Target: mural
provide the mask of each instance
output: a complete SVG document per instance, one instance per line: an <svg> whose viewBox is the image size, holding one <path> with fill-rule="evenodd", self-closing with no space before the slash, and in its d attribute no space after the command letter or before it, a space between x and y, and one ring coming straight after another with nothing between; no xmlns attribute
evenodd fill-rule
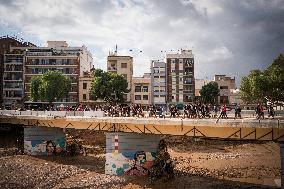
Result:
<svg viewBox="0 0 284 189"><path fill-rule="evenodd" d="M106 172L107 174L116 175L126 175L143 176L148 175L150 169L153 165L156 156L156 152L152 152L136 151L138 152L118 153L107 153L106 156L107 162L113 162L110 164L106 164Z"/></svg>
<svg viewBox="0 0 284 189"><path fill-rule="evenodd" d="M132 133L121 133L106 133L106 156L105 173L111 175L123 175L144 176L149 174L149 171L152 167L156 158L158 145L160 138L158 135L152 135Z"/></svg>
<svg viewBox="0 0 284 189"><path fill-rule="evenodd" d="M33 155L48 155L46 156L55 155L60 155L66 149L65 138L61 138L59 139L51 141L53 140L44 141L46 140L38 140L24 141L24 151L26 154Z"/></svg>
<svg viewBox="0 0 284 189"><path fill-rule="evenodd" d="M24 151L26 154L33 155L59 155L66 150L66 137L64 132L63 129L59 128L39 127L28 127L24 128Z"/></svg>

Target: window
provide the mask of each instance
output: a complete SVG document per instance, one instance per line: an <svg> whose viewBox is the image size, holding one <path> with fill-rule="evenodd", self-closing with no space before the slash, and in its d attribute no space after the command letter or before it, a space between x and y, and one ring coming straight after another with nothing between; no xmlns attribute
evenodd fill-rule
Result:
<svg viewBox="0 0 284 189"><path fill-rule="evenodd" d="M220 89L228 89L228 86L220 86Z"/></svg>
<svg viewBox="0 0 284 189"><path fill-rule="evenodd" d="M135 86L135 92L141 92L141 86L139 85L140 86Z"/></svg>
<svg viewBox="0 0 284 189"><path fill-rule="evenodd" d="M121 68L127 68L127 63L121 63Z"/></svg>
<svg viewBox="0 0 284 189"><path fill-rule="evenodd" d="M148 100L148 95L143 95L143 100Z"/></svg>
<svg viewBox="0 0 284 189"><path fill-rule="evenodd" d="M86 96L88 95L84 94L83 95L83 99L84 101L88 98Z"/></svg>
<svg viewBox="0 0 284 189"><path fill-rule="evenodd" d="M135 100L141 100L141 95L135 95Z"/></svg>
<svg viewBox="0 0 284 189"><path fill-rule="evenodd" d="M126 102L127 100L127 94L123 94L123 98Z"/></svg>
<svg viewBox="0 0 284 189"><path fill-rule="evenodd" d="M83 83L83 89L87 89L87 83Z"/></svg>
<svg viewBox="0 0 284 189"><path fill-rule="evenodd" d="M142 92L148 92L148 86L143 86Z"/></svg>

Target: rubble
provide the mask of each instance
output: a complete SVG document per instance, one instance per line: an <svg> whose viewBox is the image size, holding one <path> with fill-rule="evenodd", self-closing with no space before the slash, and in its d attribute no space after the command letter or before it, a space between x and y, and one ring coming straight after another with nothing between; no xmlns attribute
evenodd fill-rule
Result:
<svg viewBox="0 0 284 189"><path fill-rule="evenodd" d="M34 157L20 154L16 148L0 149L0 188L52 188L56 189L63 188L121 188L125 189L130 188L231 188L241 188L254 187L261 188L274 187L272 180L280 178L280 161L279 148L278 144L271 142L242 142L207 140L195 140L184 137L165 137L168 144L168 151L175 163L175 178L167 181L158 181L151 185L146 177L139 178L133 177L123 177L104 175L105 151L104 137L103 133L87 133L83 132L76 137L80 138L80 142L87 153L72 157L69 156L61 157L56 156L52 157ZM263 183L267 180L271 180L270 185Z"/></svg>

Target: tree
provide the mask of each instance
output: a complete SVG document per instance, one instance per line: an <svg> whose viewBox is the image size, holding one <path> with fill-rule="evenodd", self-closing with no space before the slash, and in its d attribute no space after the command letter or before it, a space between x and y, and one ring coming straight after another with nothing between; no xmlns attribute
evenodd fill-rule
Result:
<svg viewBox="0 0 284 189"><path fill-rule="evenodd" d="M61 72L57 71L48 71L48 72L40 76L35 76L32 78L30 91L31 93L31 100L36 101L38 100L45 101L49 102L49 104L53 104L51 103L56 100L61 100L62 98L67 96L71 88L71 81L67 76L63 76Z"/></svg>
<svg viewBox="0 0 284 189"><path fill-rule="evenodd" d="M259 70L252 70L248 76L242 78L240 92L242 100L246 103L262 103L266 101L266 100L270 100L274 102L284 101L284 58L282 54L280 54L267 69L266 68L263 72Z"/></svg>
<svg viewBox="0 0 284 189"><path fill-rule="evenodd" d="M30 96L32 101L36 101L40 100L40 86L42 83L42 77L40 76L33 76L31 79L31 86L30 90L31 96Z"/></svg>
<svg viewBox="0 0 284 189"><path fill-rule="evenodd" d="M268 77L269 83L268 81L269 89L269 93L266 97L272 101L284 101L284 58L282 54L280 54L273 62L264 72L264 74Z"/></svg>
<svg viewBox="0 0 284 189"><path fill-rule="evenodd" d="M115 74L117 73L104 72L104 71L100 69L96 69L93 73L94 77L92 84L91 90L94 101L95 100L101 99L107 102L114 103L120 103L124 102L123 94L129 92L128 88L127 90L128 85L127 80L121 75Z"/></svg>
<svg viewBox="0 0 284 189"><path fill-rule="evenodd" d="M268 94L268 82L269 82L268 78L264 73L259 70L252 70L248 76L243 78L241 82L240 92L242 100L247 103L257 103L264 102L265 100L265 98Z"/></svg>
<svg viewBox="0 0 284 189"><path fill-rule="evenodd" d="M211 82L203 86L201 90L200 91L201 98L203 102L208 103L212 103L212 104L216 102L216 100L219 95L220 89L219 91L218 84L215 82Z"/></svg>

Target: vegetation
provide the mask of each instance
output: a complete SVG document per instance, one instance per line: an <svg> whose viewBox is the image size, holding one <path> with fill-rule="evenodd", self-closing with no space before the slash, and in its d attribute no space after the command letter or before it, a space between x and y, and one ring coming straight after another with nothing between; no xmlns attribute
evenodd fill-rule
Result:
<svg viewBox="0 0 284 189"><path fill-rule="evenodd" d="M116 73L104 72L104 71L100 69L96 69L93 74L94 74L94 79L92 83L92 87L91 90L94 101L95 100L101 99L107 102L114 103L120 103L124 102L124 98L123 97L124 93L128 93L130 91L127 89L128 85L127 81L122 75L114 74Z"/></svg>
<svg viewBox="0 0 284 189"><path fill-rule="evenodd" d="M242 78L240 90L241 90L241 96L242 100L246 103L260 103L269 100L273 102L284 102L284 58L281 53L273 62L268 68L263 71L257 70L252 70L248 76Z"/></svg>
<svg viewBox="0 0 284 189"><path fill-rule="evenodd" d="M217 102L217 98L219 95L220 89L219 91L218 84L215 82L211 82L203 86L201 90L200 91L201 98L203 102L207 103L211 103L213 104Z"/></svg>
<svg viewBox="0 0 284 189"><path fill-rule="evenodd" d="M68 77L64 76L58 71L50 71L40 76L33 76L31 80L31 89L30 87L31 96L30 96L32 101L36 101L40 100L42 101L46 101L50 104L56 100L60 100L68 95L69 90L70 92L71 86L71 81Z"/></svg>

